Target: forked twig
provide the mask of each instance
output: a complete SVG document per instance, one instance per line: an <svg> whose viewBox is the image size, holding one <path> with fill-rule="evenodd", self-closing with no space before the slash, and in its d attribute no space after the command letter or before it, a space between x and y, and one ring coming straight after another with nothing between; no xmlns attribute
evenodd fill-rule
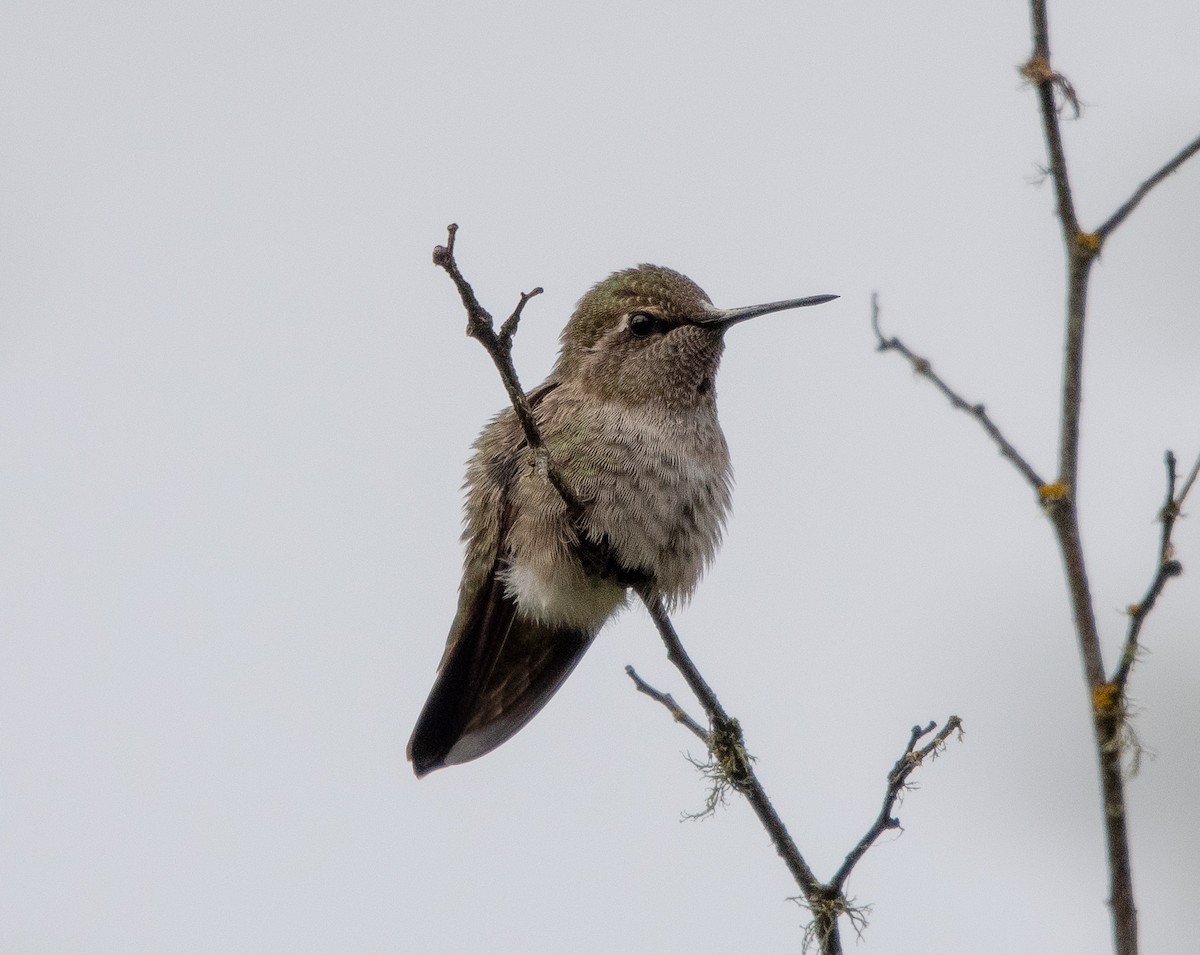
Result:
<svg viewBox="0 0 1200 955"><path fill-rule="evenodd" d="M913 726L906 749L888 775L888 783L882 807L875 821L853 850L849 853L829 884L840 894L853 868L874 842L886 831L900 828L900 821L892 815L897 800L906 787L908 778L926 758L935 757L943 750L946 739L955 732L961 738L963 731L962 722L958 716L951 716L943 728L924 746L917 750L917 743L936 729L936 723L931 721L927 726Z"/></svg>

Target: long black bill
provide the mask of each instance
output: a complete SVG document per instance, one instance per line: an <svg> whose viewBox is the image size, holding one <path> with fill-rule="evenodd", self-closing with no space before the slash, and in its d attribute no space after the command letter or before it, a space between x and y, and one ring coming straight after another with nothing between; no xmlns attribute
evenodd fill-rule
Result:
<svg viewBox="0 0 1200 955"><path fill-rule="evenodd" d="M732 309L713 309L696 323L722 331L736 324L754 317L775 312L822 304L841 297L834 294L825 294L790 300Z"/></svg>

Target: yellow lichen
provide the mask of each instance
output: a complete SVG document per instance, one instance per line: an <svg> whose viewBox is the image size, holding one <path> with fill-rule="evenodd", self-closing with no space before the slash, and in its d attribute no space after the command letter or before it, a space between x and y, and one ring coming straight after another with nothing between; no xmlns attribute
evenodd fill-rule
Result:
<svg viewBox="0 0 1200 955"><path fill-rule="evenodd" d="M1039 498L1043 505L1047 505L1057 502L1066 501L1070 499L1070 486L1064 482L1060 481L1056 481L1041 486L1038 491Z"/></svg>
<svg viewBox="0 0 1200 955"><path fill-rule="evenodd" d="M1114 683L1108 682L1095 687L1092 691L1092 704L1095 713L1099 715L1111 715L1117 708L1120 701L1120 688Z"/></svg>
<svg viewBox="0 0 1200 955"><path fill-rule="evenodd" d="M1089 257L1097 255L1099 253L1102 243L1102 237L1097 233L1078 232L1076 236L1076 242L1079 248L1080 252Z"/></svg>

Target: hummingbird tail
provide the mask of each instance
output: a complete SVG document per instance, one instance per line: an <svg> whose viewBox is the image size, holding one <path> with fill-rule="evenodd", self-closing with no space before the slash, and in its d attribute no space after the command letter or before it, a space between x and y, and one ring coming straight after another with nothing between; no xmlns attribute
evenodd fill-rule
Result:
<svg viewBox="0 0 1200 955"><path fill-rule="evenodd" d="M592 642L596 632L542 624L518 614L516 604L495 574L466 618L461 632L453 636L435 682L410 739L407 753L417 777L446 766L467 762L493 750L515 734L538 713L567 678Z"/></svg>

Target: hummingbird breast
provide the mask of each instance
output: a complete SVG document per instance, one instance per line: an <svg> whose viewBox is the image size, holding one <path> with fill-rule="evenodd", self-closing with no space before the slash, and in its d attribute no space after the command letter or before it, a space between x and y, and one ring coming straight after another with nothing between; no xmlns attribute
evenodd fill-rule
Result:
<svg viewBox="0 0 1200 955"><path fill-rule="evenodd" d="M645 576L668 605L688 598L715 554L730 504L731 472L727 446L711 399L687 408L604 401L562 385L546 395L536 412L552 458L565 481L586 509L586 535L592 543L608 549L621 569ZM598 628L625 599L625 586L589 572L581 562L565 507L549 482L526 466L514 473L506 539L509 556L508 585L522 612L547 622Z"/></svg>

